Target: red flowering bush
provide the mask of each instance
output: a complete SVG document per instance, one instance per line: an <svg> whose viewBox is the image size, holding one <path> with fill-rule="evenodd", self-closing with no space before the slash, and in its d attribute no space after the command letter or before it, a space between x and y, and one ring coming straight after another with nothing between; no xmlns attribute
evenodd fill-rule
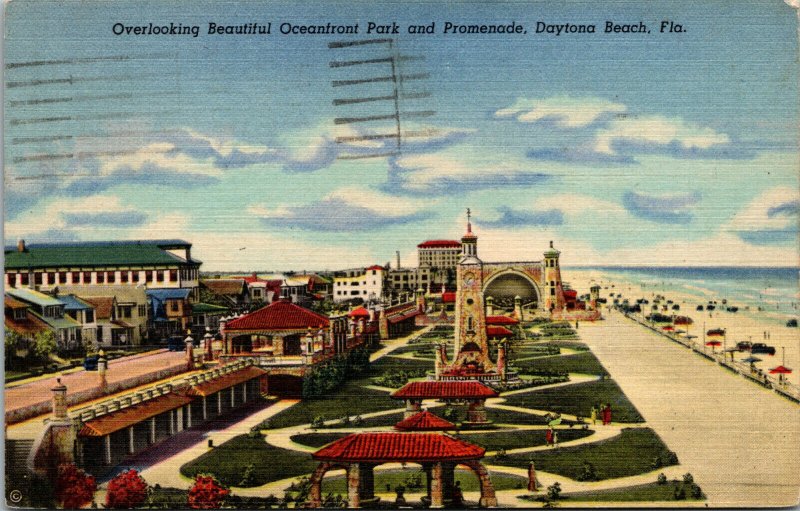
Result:
<svg viewBox="0 0 800 511"><path fill-rule="evenodd" d="M215 509L220 508L223 502L230 492L216 481L213 476L209 476L197 475L193 486L189 489L188 496L188 504L191 509Z"/></svg>
<svg viewBox="0 0 800 511"><path fill-rule="evenodd" d="M111 509L129 509L141 506L145 501L147 497L148 487L145 481L136 470L129 470L118 475L109 481L107 490L106 502L105 507Z"/></svg>
<svg viewBox="0 0 800 511"><path fill-rule="evenodd" d="M63 464L59 466L55 487L55 495L58 502L63 508L76 509L83 507L91 503L97 487L96 481L94 477L85 473L74 464Z"/></svg>

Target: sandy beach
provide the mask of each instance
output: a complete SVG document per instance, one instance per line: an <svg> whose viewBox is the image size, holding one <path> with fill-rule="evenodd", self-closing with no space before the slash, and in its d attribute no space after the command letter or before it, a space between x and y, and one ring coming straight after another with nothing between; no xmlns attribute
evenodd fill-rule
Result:
<svg viewBox="0 0 800 511"><path fill-rule="evenodd" d="M755 368L766 372L770 369L782 364L792 369L793 373L786 376L790 383L800 384L800 329L785 326L786 318L795 317L798 311L777 313L773 310L758 311L754 306L747 310L737 301L735 296L713 296L704 291L701 297L680 290L675 286L637 282L632 278L621 278L617 275L612 276L602 270L564 269L564 280L581 294L588 293L589 287L596 284L601 286L600 296L608 299L610 305L618 295L634 304L640 297L651 301L657 295L661 295L679 305L681 310L664 312L666 314L676 314L692 318L693 324L686 329L688 334L697 336L696 341L702 343L705 332L712 329L725 329L725 338L717 338L729 348L734 347L737 342L744 341L755 343L764 343L777 349L775 355L755 355L763 361L755 363ZM727 312L721 303L724 298L741 307L737 312ZM713 311L696 311L698 305L706 305L710 301L717 301L717 308ZM749 351L734 352L735 360L741 360L750 356ZM726 346L708 347L709 353L712 349L721 350ZM644 314L650 314L649 308ZM785 347L785 364L783 358L784 352Z"/></svg>

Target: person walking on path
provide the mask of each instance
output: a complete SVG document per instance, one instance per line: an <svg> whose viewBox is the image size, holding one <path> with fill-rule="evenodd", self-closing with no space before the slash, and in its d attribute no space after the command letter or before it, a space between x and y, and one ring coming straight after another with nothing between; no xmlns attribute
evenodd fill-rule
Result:
<svg viewBox="0 0 800 511"><path fill-rule="evenodd" d="M552 428L548 428L546 431L546 443L548 446L552 445L553 441L553 432Z"/></svg>
<svg viewBox="0 0 800 511"><path fill-rule="evenodd" d="M596 405L592 407L591 412L591 417L592 425L595 425L597 420L598 410L597 405Z"/></svg>
<svg viewBox="0 0 800 511"><path fill-rule="evenodd" d="M535 466L533 461L530 461L528 471L528 491L533 492L538 491L538 488L536 478Z"/></svg>
<svg viewBox="0 0 800 511"><path fill-rule="evenodd" d="M558 446L558 431L554 431L553 436L553 445L556 449Z"/></svg>

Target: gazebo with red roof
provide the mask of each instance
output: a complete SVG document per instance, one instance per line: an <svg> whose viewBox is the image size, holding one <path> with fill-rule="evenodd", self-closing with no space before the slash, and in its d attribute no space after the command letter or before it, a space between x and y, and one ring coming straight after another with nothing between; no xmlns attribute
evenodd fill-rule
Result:
<svg viewBox="0 0 800 511"><path fill-rule="evenodd" d="M449 500L453 499L455 466L463 465L475 472L480 482L480 506L485 507L496 507L497 502L493 485L487 470L480 460L485 454L484 448L441 432L364 432L352 434L331 443L315 452L311 457L321 462L310 478L311 487L309 495L309 507L322 507L321 484L326 472L334 468L344 468L347 474L348 508L360 508L364 503L376 502L374 494L374 467L386 463L416 463L421 465L427 476L427 498L431 508L441 508Z"/></svg>
<svg viewBox="0 0 800 511"><path fill-rule="evenodd" d="M312 356L316 353L325 351L326 347L330 348L330 321L328 317L287 301L281 300L250 313L229 321L222 328L224 354L229 355L265 355L278 357L295 356Z"/></svg>
<svg viewBox="0 0 800 511"><path fill-rule="evenodd" d="M421 412L422 400L427 399L434 399L448 401L462 401L468 403L467 420L462 423L463 426L477 426L486 425L490 423L487 419L485 408L486 399L499 396L496 391L477 380L436 380L426 381L410 382L391 394L392 398L406 400L406 408L404 417L408 419Z"/></svg>

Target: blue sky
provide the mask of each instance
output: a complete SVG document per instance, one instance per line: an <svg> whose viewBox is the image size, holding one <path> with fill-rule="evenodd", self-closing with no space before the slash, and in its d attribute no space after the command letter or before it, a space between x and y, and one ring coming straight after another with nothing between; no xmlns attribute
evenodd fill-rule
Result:
<svg viewBox="0 0 800 511"><path fill-rule="evenodd" d="M74 2L18 1L5 5L5 240L43 241L180 237L191 241L208 270L336 268L387 262L400 250L404 263L415 264L415 244L430 238L457 238L464 230L464 209L471 207L485 259L537 259L552 238L562 250L565 264L700 265L798 265L798 116L797 11L783 2L594 2L426 3L309 2L305 3ZM432 114L401 117L402 146L398 153L394 139L341 142L341 138L395 132L394 120L336 124L333 119L393 113L392 101L334 106L334 99L390 95L388 82L333 87L333 81L387 75L388 63L332 68L328 62L391 56L422 57L398 62L399 74L428 76L402 82L400 111ZM360 23L361 36L280 35L279 25L283 24ZM529 31L520 35L443 35L445 23L519 23ZM144 25L200 25L200 36L116 36L113 24ZM328 42L367 40L364 30L369 21L401 25L391 49L385 44L329 49ZM272 35L207 35L207 24L272 23ZM535 34L537 24L596 24L596 34ZM606 21L648 25L650 34L603 34ZM408 35L406 25L436 23L435 35ZM683 24L684 33L658 33L662 19ZM341 156L387 153L392 156L358 159Z"/></svg>

